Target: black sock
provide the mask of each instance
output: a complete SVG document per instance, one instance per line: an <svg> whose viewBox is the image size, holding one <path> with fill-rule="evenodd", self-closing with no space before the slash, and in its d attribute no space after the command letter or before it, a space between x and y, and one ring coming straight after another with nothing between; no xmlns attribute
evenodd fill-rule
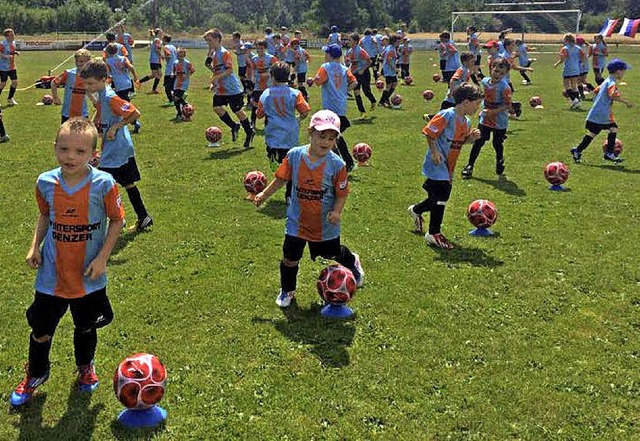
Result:
<svg viewBox="0 0 640 441"><path fill-rule="evenodd" d="M165 88L165 93L168 99L168 101L173 101L173 92L172 88L167 85L165 85L164 90Z"/></svg>
<svg viewBox="0 0 640 441"><path fill-rule="evenodd" d="M607 137L607 152L610 153L614 153L615 149L615 142L617 138L617 133L611 132L610 132Z"/></svg>
<svg viewBox="0 0 640 441"><path fill-rule="evenodd" d="M145 76L139 80L141 82L139 83L144 83L150 80L152 77L151 78L148 74L147 76Z"/></svg>
<svg viewBox="0 0 640 441"><path fill-rule="evenodd" d="M379 103L384 103L388 102L390 94L390 92L386 90L384 90L380 99Z"/></svg>
<svg viewBox="0 0 640 441"><path fill-rule="evenodd" d="M584 87L582 84L578 86L578 95L580 99L584 99Z"/></svg>
<svg viewBox="0 0 640 441"><path fill-rule="evenodd" d="M588 135L584 135L583 139L577 147L577 151L580 152L584 151L592 141L593 139L592 137Z"/></svg>
<svg viewBox="0 0 640 441"><path fill-rule="evenodd" d="M8 99L11 100L14 96L16 91L16 87L12 86L10 86L10 90L9 92Z"/></svg>
<svg viewBox="0 0 640 441"><path fill-rule="evenodd" d="M0 137L2 137L6 136L6 132L2 119L1 114L0 117Z"/></svg>
<svg viewBox="0 0 640 441"><path fill-rule="evenodd" d="M126 191L132 205L137 216L139 220L145 219L148 215L147 211L143 202L138 188L135 185L134 187L126 188Z"/></svg>
<svg viewBox="0 0 640 441"><path fill-rule="evenodd" d="M250 122L248 118L244 118L246 119L240 120L240 124L241 124L244 130L245 134L249 135L252 132L252 128Z"/></svg>
<svg viewBox="0 0 640 441"><path fill-rule="evenodd" d="M4 89L5 88L0 88L0 95L1 95Z"/></svg>
<svg viewBox="0 0 640 441"><path fill-rule="evenodd" d="M430 215L429 228L429 235L437 234L441 232L441 227L444 215L445 207L446 202L442 201L437 201L433 204Z"/></svg>
<svg viewBox="0 0 640 441"><path fill-rule="evenodd" d="M228 113L229 112L225 112L220 118L226 125L232 129L235 129L236 125L236 124L232 119Z"/></svg>
<svg viewBox="0 0 640 441"><path fill-rule="evenodd" d="M530 82L530 79L526 73L527 72L522 71L521 74L521 76L526 80L524 81Z"/></svg>
<svg viewBox="0 0 640 441"><path fill-rule="evenodd" d="M283 291L288 292L295 291L297 283L297 276L299 265L292 267L286 266L282 261L280 264L280 273L281 287Z"/></svg>
<svg viewBox="0 0 640 441"><path fill-rule="evenodd" d="M155 78L153 84L152 90L157 90L158 85L160 81L160 79L159 78Z"/></svg>
<svg viewBox="0 0 640 441"><path fill-rule="evenodd" d="M475 141L472 147L469 158L468 163L470 165L473 167L479 155L481 150L485 143L486 142L482 138Z"/></svg>
<svg viewBox="0 0 640 441"><path fill-rule="evenodd" d="M336 145L340 153L340 155L346 164L347 171L351 171L355 164L347 146L347 143L342 135L337 138Z"/></svg>
<svg viewBox="0 0 640 441"><path fill-rule="evenodd" d="M341 244L340 251L341 249L341 254L335 257L336 262L353 271L355 268L355 257L351 251L345 246Z"/></svg>
<svg viewBox="0 0 640 441"><path fill-rule="evenodd" d="M365 113L365 109L363 103L361 95L356 95L355 98L358 110L362 113Z"/></svg>
<svg viewBox="0 0 640 441"><path fill-rule="evenodd" d="M436 201L432 199L428 197L428 198L419 203L414 205L413 209L414 213L419 214L430 211L433 207L435 202Z"/></svg>
<svg viewBox="0 0 640 441"><path fill-rule="evenodd" d="M305 86L299 85L298 88L302 94L306 101L307 99L308 101L308 93Z"/></svg>
<svg viewBox="0 0 640 441"><path fill-rule="evenodd" d="M74 350L76 366L88 365L94 358L97 344L97 332L94 328L83 332L76 328L74 331Z"/></svg>
<svg viewBox="0 0 640 441"><path fill-rule="evenodd" d="M181 100L176 100L174 101L174 105L175 107L177 112L177 116L183 115L182 114L182 108L181 110L182 104Z"/></svg>
<svg viewBox="0 0 640 441"><path fill-rule="evenodd" d="M45 342L38 342L34 340L33 334L30 334L29 341L29 375L35 377L43 376L49 369L49 355L52 343L52 339Z"/></svg>

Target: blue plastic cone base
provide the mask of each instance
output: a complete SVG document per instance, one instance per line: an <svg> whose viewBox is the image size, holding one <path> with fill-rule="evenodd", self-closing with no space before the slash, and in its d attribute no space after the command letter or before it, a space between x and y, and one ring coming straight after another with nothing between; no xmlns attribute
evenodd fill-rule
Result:
<svg viewBox="0 0 640 441"><path fill-rule="evenodd" d="M122 426L128 429L132 429L148 427L156 427L167 419L167 412L160 406L155 405L149 408L141 410L129 409L122 410L117 419Z"/></svg>
<svg viewBox="0 0 640 441"><path fill-rule="evenodd" d="M549 188L549 190L556 191L564 191L566 190L564 186L557 184L555 185L551 185Z"/></svg>
<svg viewBox="0 0 640 441"><path fill-rule="evenodd" d="M493 236L494 234L490 229L486 228L475 228L469 232L469 235L479 237L484 237Z"/></svg>
<svg viewBox="0 0 640 441"><path fill-rule="evenodd" d="M354 313L352 309L344 304L326 304L321 310L321 315L325 317L334 318L347 318L351 317Z"/></svg>

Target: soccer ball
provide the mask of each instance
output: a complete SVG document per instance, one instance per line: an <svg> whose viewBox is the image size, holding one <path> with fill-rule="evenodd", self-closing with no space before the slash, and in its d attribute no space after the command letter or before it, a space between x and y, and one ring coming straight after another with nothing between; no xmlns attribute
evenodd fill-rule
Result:
<svg viewBox="0 0 640 441"><path fill-rule="evenodd" d="M222 137L222 131L218 127L213 126L209 127L205 130L205 137L208 142L212 143L216 143L220 141Z"/></svg>
<svg viewBox="0 0 640 441"><path fill-rule="evenodd" d="M569 170L566 164L559 162L551 162L545 166L544 172L545 178L550 184L555 185L560 185L566 182L569 176Z"/></svg>
<svg viewBox="0 0 640 441"><path fill-rule="evenodd" d="M366 143L357 143L353 148L353 157L360 163L364 163L370 159L372 155L372 150L370 146Z"/></svg>
<svg viewBox="0 0 640 441"><path fill-rule="evenodd" d="M442 78L440 73L434 73L432 78L434 82L440 82Z"/></svg>
<svg viewBox="0 0 640 441"><path fill-rule="evenodd" d="M496 221L498 217L498 212L493 202L483 199L479 199L472 202L467 209L466 216L472 225L477 228L487 228L493 225Z"/></svg>
<svg viewBox="0 0 640 441"><path fill-rule="evenodd" d="M314 78L307 78L306 81L307 86L311 87L312 86L314 85Z"/></svg>
<svg viewBox="0 0 640 441"><path fill-rule="evenodd" d="M251 194L255 195L263 191L266 187L268 182L266 176L260 171L251 171L246 174L244 179L243 184L247 192Z"/></svg>
<svg viewBox="0 0 640 441"><path fill-rule="evenodd" d="M141 353L137 353L126 358L119 364L115 372L113 380L114 391L119 401L127 408L139 410L150 408L161 400L165 392L165 386L167 374L164 366L157 356L151 354Z"/></svg>
<svg viewBox="0 0 640 441"><path fill-rule="evenodd" d="M99 167L101 156L100 152L99 151L95 151L92 156L92 157L89 162L90 165L97 168L98 167Z"/></svg>
<svg viewBox="0 0 640 441"><path fill-rule="evenodd" d="M622 153L623 149L623 144L621 140L617 138L616 139L613 152L615 156L619 156ZM607 141L605 141L602 145L603 154L607 152Z"/></svg>
<svg viewBox="0 0 640 441"><path fill-rule="evenodd" d="M190 104L187 104L182 107L182 113L185 118L191 118L195 111L195 107Z"/></svg>
<svg viewBox="0 0 640 441"><path fill-rule="evenodd" d="M406 76L404 79L404 84L407 85L411 85L413 82L413 78L410 76Z"/></svg>
<svg viewBox="0 0 640 441"><path fill-rule="evenodd" d="M327 267L322 270L317 280L316 285L319 294L322 300L331 304L343 304L349 302L354 296L356 289L356 281L352 271L341 265L335 264Z"/></svg>
<svg viewBox="0 0 640 441"><path fill-rule="evenodd" d="M428 89L422 92L422 97L427 101L429 101L433 99L434 97L434 93L432 90Z"/></svg>
<svg viewBox="0 0 640 441"><path fill-rule="evenodd" d="M383 90L385 86L385 85L384 81L381 80L377 80L375 84L375 85L378 90Z"/></svg>
<svg viewBox="0 0 640 441"><path fill-rule="evenodd" d="M54 101L52 96L48 94L47 94L42 97L41 102L45 105L49 105L53 104Z"/></svg>
<svg viewBox="0 0 640 441"><path fill-rule="evenodd" d="M542 105L542 99L538 96L534 96L530 98L529 103L531 107L534 107Z"/></svg>
<svg viewBox="0 0 640 441"><path fill-rule="evenodd" d="M403 100L402 96L397 94L391 98L391 104L394 106L400 106Z"/></svg>

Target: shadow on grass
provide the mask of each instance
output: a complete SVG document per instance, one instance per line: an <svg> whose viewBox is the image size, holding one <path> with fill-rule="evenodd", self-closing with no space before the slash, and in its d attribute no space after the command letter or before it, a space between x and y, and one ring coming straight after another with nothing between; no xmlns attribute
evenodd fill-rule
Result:
<svg viewBox="0 0 640 441"><path fill-rule="evenodd" d="M350 121L352 125L368 125L373 124L375 120L377 117L372 115L368 117L370 118L364 119L360 118Z"/></svg>
<svg viewBox="0 0 640 441"><path fill-rule="evenodd" d="M355 333L355 322L352 318L347 320L329 319L320 315L321 306L316 303L312 304L309 309L300 309L294 299L290 306L282 309L285 318L277 319L266 319L258 317L253 318L253 323L271 323L281 333L291 341L310 346L310 352L318 357L324 367L342 368L348 366L350 362L349 354L346 348L352 345Z"/></svg>
<svg viewBox="0 0 640 441"><path fill-rule="evenodd" d="M452 264L467 263L474 266L495 268L504 264L504 262L488 254L484 250L477 248L464 248L457 245L455 249L449 250L445 250L437 248L433 248L438 254L437 260ZM479 239L480 240L492 240L499 236L497 233L493 238Z"/></svg>
<svg viewBox="0 0 640 441"><path fill-rule="evenodd" d="M579 165L589 167L598 168L606 170L610 170L623 173L632 174L640 174L640 169L627 169L624 165L616 164L588 164L583 162Z"/></svg>
<svg viewBox="0 0 640 441"><path fill-rule="evenodd" d="M111 431L115 439L122 441L131 440L131 441L138 440L150 440L155 438L155 436L164 431L166 427L166 421L157 426L149 428L130 429L124 428L115 418L111 424Z"/></svg>
<svg viewBox="0 0 640 441"><path fill-rule="evenodd" d="M243 154L253 149L253 146L247 149L240 147L234 147L236 148L227 149L221 150L223 149L218 148L218 150L211 151L208 157L205 157L204 160L219 160L226 159Z"/></svg>
<svg viewBox="0 0 640 441"><path fill-rule="evenodd" d="M125 230L125 231L121 233L112 251L110 260L108 265L119 265L127 262L127 259L120 259L114 258L123 250L141 233L134 231L129 231Z"/></svg>
<svg viewBox="0 0 640 441"><path fill-rule="evenodd" d="M526 192L522 189L518 187L517 183L514 182L507 179L494 179L476 178L472 178L478 181L491 186L503 192L514 196L521 197L526 196Z"/></svg>
<svg viewBox="0 0 640 441"><path fill-rule="evenodd" d="M269 199L257 212L266 215L274 219L282 219L286 218L286 211L287 207L285 201L280 199Z"/></svg>
<svg viewBox="0 0 640 441"><path fill-rule="evenodd" d="M11 411L20 414L20 419L17 425L19 432L18 440L23 441L43 440L47 441L72 439L77 441L92 440L98 415L104 408L104 404L97 404L90 408L91 394L77 391L77 385L73 384L68 398L66 412L54 426L44 426L42 416L43 409L47 394L41 393L35 395L31 401L19 408Z"/></svg>

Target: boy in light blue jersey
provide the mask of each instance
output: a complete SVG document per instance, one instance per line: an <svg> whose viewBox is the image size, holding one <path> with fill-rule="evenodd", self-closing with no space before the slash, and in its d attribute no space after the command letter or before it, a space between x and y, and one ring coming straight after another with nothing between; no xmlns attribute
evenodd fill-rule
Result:
<svg viewBox="0 0 640 441"><path fill-rule="evenodd" d="M306 49L301 47L299 38L296 37L291 40L290 44L294 55L295 74L297 83L297 87L303 95L305 100L309 102L309 96L306 87L306 77L308 70L308 64L310 60L310 56Z"/></svg>
<svg viewBox="0 0 640 441"><path fill-rule="evenodd" d="M561 49L558 60L554 65L555 69L559 64L564 63L563 74L563 84L566 94L571 100L571 109L578 109L580 106L580 97L578 89L578 83L580 75L580 64L586 55L575 43L575 36L569 33L564 36L563 41L564 45Z"/></svg>
<svg viewBox="0 0 640 441"><path fill-rule="evenodd" d="M443 32L439 35L440 41L439 47L440 65L440 69L442 73L442 78L443 82L449 83L451 78L460 65L459 54L454 42L451 39L450 32Z"/></svg>
<svg viewBox="0 0 640 441"><path fill-rule="evenodd" d="M341 35L339 31L338 33L338 26L333 25L335 26L331 26L331 30L329 35L328 36L327 41L327 45L331 45L334 44L340 46L341 46Z"/></svg>
<svg viewBox="0 0 640 441"><path fill-rule="evenodd" d="M370 56L364 48L359 45L360 37L358 33L352 33L346 44L349 48L345 57L348 62L349 67L356 79L357 83L354 89L355 101L363 119L370 118L364 106L360 90L361 90L370 102L370 111L374 111L376 107L377 101L372 93L370 84L371 78L369 67L371 66L371 60Z"/></svg>
<svg viewBox="0 0 640 441"><path fill-rule="evenodd" d="M275 84L264 91L259 100L257 111L257 117L262 118L266 116L268 120L264 131L267 156L272 164L280 164L290 149L299 145L299 122L308 116L310 108L301 92L288 86L287 82L290 74L290 66L283 62L279 62L270 67L271 76ZM285 200L288 204L291 194L291 183L289 182L286 187ZM299 115L299 121L296 116L296 110Z"/></svg>
<svg viewBox="0 0 640 441"><path fill-rule="evenodd" d="M20 52L16 50L15 39L15 33L13 29L8 28L4 30L5 39L0 44L0 93L1 95L8 79L12 80L7 101L7 106L18 105L14 97L18 84L18 78L15 63L15 57L20 55Z"/></svg>
<svg viewBox="0 0 640 441"><path fill-rule="evenodd" d="M275 303L282 308L288 307L295 298L299 262L308 243L310 255L313 261L319 256L336 261L352 271L357 287L363 286L365 276L359 256L341 244L341 216L349 191L348 176L344 161L332 151L340 134L340 118L329 110L322 110L315 113L311 118L308 131L311 144L291 149L276 172L275 177L264 190L255 197L254 204L258 207L287 182L291 182L293 190L287 212L283 249L283 257L280 263L280 290Z"/></svg>
<svg viewBox="0 0 640 441"><path fill-rule="evenodd" d="M66 70L57 76L51 83L51 94L55 105L62 105L61 114L61 124L73 117L88 117L88 110L86 93L86 89L79 73L84 65L91 59L91 53L86 49L80 49L74 54L74 58L76 67L71 69ZM64 95L62 103L59 98L57 90L59 86L64 86Z"/></svg>
<svg viewBox="0 0 640 441"><path fill-rule="evenodd" d="M152 40L149 49L149 61L151 73L140 79L140 83L144 83L152 79L154 80L151 94L157 94L161 93L157 90L162 74L162 60L163 56L162 49L162 40L163 32L161 28L149 29L149 33Z"/></svg>
<svg viewBox="0 0 640 441"><path fill-rule="evenodd" d="M580 66L580 75L578 79L578 90L581 101L585 99L585 89L590 92L594 90L594 88L589 82L588 84L587 76L590 69L589 60L589 51L590 47L586 43L585 39L581 36L576 37L576 44L582 51L586 55L581 59Z"/></svg>
<svg viewBox="0 0 640 441"><path fill-rule="evenodd" d="M394 94L398 81L396 71L397 54L396 49L399 43L398 38L394 35L389 37L385 36L382 40L383 44L383 50L381 55L382 73L385 79L385 88L378 103L380 105L389 108L391 107L390 97Z"/></svg>
<svg viewBox="0 0 640 441"><path fill-rule="evenodd" d="M116 54L128 57L128 51L124 45L116 42L116 35L110 32L105 34L105 37L107 41L107 45L103 49L103 59L107 58L106 50L107 46L111 44L115 45L117 49Z"/></svg>
<svg viewBox="0 0 640 441"><path fill-rule="evenodd" d="M190 121L190 116L183 115L183 107L187 104L185 97L190 84L190 78L195 73L195 69L192 63L186 58L187 52L186 48L177 48L177 59L174 61L172 74L175 78L173 95L174 99L174 103L177 113L176 120Z"/></svg>
<svg viewBox="0 0 640 441"><path fill-rule="evenodd" d="M420 203L409 206L407 210L414 223L415 230L420 233L424 233L424 220L422 214L430 211L429 228L423 239L429 244L447 250L451 249L455 246L441 233L441 227L444 216L446 204L450 197L455 166L463 145L478 139L480 135L478 129L471 129L471 122L468 116L476 113L480 103L482 95L477 86L470 84L465 84L455 91L454 96L456 107L439 111L421 131L426 136L428 146L422 166L422 174L426 178L422 187L427 193L428 197Z"/></svg>
<svg viewBox="0 0 640 441"><path fill-rule="evenodd" d="M604 80L602 74L606 66L606 58L608 55L608 51L607 46L604 40L604 36L597 34L599 35L594 35L594 42L589 49L589 54L592 58L592 63L593 69L595 76L596 82L599 86Z"/></svg>
<svg viewBox="0 0 640 441"><path fill-rule="evenodd" d="M174 64L177 59L177 48L171 43L172 37L165 33L162 38L163 42L163 53L166 64L165 65L163 85L168 100L165 104L166 107L174 105L174 99L173 94L175 77L173 75L173 68Z"/></svg>
<svg viewBox="0 0 640 441"><path fill-rule="evenodd" d="M377 80L377 70L379 66L378 59L379 54L378 49L378 44L375 38L375 34L373 32L371 28L365 28L364 35L358 44L367 52L371 59L371 69L373 70L375 79Z"/></svg>
<svg viewBox="0 0 640 441"><path fill-rule="evenodd" d="M115 43L111 43L106 47L105 52L107 56L105 60L112 83L112 87L118 96L125 101L130 102L130 97L129 93L134 89L134 83L138 85L140 84L135 70L133 66L126 57L118 54L119 50ZM139 133L140 127L140 122L135 119L133 133ZM130 74L131 74L135 80L131 81Z"/></svg>
<svg viewBox="0 0 640 441"><path fill-rule="evenodd" d="M124 24L120 24L115 27L116 37L116 42L123 45L127 51L127 57L133 65L133 52L132 52L134 44L134 40L130 34L126 32Z"/></svg>
<svg viewBox="0 0 640 441"><path fill-rule="evenodd" d="M634 105L622 97L618 88L617 82L622 80L626 71L631 68L627 63L619 59L613 59L607 66L609 77L593 91L596 95L591 108L587 115L585 127L587 131L580 144L570 151L575 162L581 162L582 153L599 133L604 130L608 131L606 152L604 154L604 160L619 163L623 161L615 152L615 145L618 131L618 127L614 119L612 109L613 101L623 102L629 109Z"/></svg>
<svg viewBox="0 0 640 441"><path fill-rule="evenodd" d="M340 46L334 44L322 47L325 54L325 61L318 70L314 79L315 84L322 86L321 90L322 98L322 107L332 111L340 117L340 122L341 134L336 143L338 153L346 163L348 173L352 171L355 165L352 157L345 140L343 134L350 126L350 122L347 117L347 97L348 91L353 89L357 82L355 77L347 67L340 63L340 59L342 54Z"/></svg>
<svg viewBox="0 0 640 441"><path fill-rule="evenodd" d="M153 218L148 214L136 183L140 179L140 175L135 158L133 142L128 128L129 124L140 118L140 112L130 103L119 97L111 87L107 85L108 71L106 63L101 60L90 60L83 68L80 73L88 93L92 94L97 93L95 123L100 126L102 134L102 148L100 160L100 169L112 175L117 183L124 187L138 218L135 225L135 230L139 232L144 231L154 223Z"/></svg>
<svg viewBox="0 0 640 441"><path fill-rule="evenodd" d="M274 39L274 35L273 31L271 27L266 27L264 31L265 33L264 40L266 44L266 49L267 53L273 56L277 56L276 53L276 48Z"/></svg>
<svg viewBox="0 0 640 441"><path fill-rule="evenodd" d="M468 45L469 52L473 54L475 59L476 73L472 78L475 84L478 84L478 79L482 79L484 76L481 70L481 53L479 38L479 34L476 26L468 26L466 30L467 35Z"/></svg>
<svg viewBox="0 0 640 441"><path fill-rule="evenodd" d="M256 128L257 114L257 109L260 98L263 92L272 85L272 81L270 73L271 66L278 62L278 59L272 55L266 52L267 43L263 40L258 40L256 43L257 54L252 57L251 62L254 76L253 89L251 96L251 124L254 129Z"/></svg>
<svg viewBox="0 0 640 441"><path fill-rule="evenodd" d="M515 54L517 57L519 66L527 68L531 66L532 62L537 60L529 57L529 50L535 50L535 48L529 49L524 41L519 39L515 39L516 50ZM525 85L531 85L531 80L527 74L527 71L523 70L519 70L520 75L524 78L522 82Z"/></svg>

